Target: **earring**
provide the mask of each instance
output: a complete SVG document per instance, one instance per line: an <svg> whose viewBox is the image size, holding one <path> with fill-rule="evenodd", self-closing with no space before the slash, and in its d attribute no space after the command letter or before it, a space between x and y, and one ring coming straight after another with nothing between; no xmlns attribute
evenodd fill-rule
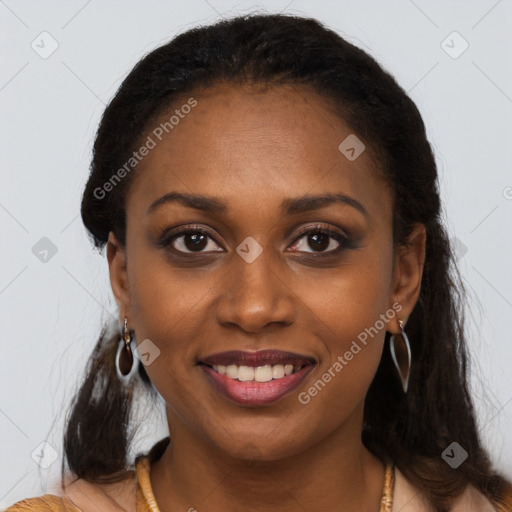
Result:
<svg viewBox="0 0 512 512"><path fill-rule="evenodd" d="M128 327L128 322L125 316L122 338L119 343L116 354L115 363L116 371L119 378L123 383L127 383L138 370L138 359L134 357L131 346L132 340Z"/></svg>
<svg viewBox="0 0 512 512"><path fill-rule="evenodd" d="M409 340L404 330L404 320L399 320L398 322L402 332L398 335L402 340L402 346L399 354L400 362L398 359L395 345L396 335L391 335L390 340L390 349L392 358L399 375L404 393L407 393L409 381L411 361L411 353Z"/></svg>

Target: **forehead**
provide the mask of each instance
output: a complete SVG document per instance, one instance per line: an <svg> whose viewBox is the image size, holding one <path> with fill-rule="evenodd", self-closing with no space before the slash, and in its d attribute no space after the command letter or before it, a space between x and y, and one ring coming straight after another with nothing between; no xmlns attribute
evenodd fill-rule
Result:
<svg viewBox="0 0 512 512"><path fill-rule="evenodd" d="M385 194L389 195L375 168L375 160L369 146L354 160L350 160L338 147L346 140L358 142L351 128L333 109L331 104L319 96L308 86L283 85L264 88L246 85L240 86L223 84L204 89L199 89L181 97L170 107L158 115L148 126L141 140L146 141L149 136L154 146L137 166L136 179L130 189L127 204L141 212L153 201L167 192L174 191L219 196L232 206L280 204L282 198L313 194L338 192L356 197L370 208L377 199L381 211L385 206Z"/></svg>

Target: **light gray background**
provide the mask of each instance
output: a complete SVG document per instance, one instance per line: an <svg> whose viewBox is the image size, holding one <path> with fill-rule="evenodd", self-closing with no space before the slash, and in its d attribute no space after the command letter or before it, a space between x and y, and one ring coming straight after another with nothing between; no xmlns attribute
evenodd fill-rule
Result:
<svg viewBox="0 0 512 512"><path fill-rule="evenodd" d="M92 251L78 214L81 194L87 175L93 136L105 105L134 64L146 53L192 25L258 9L315 16L370 53L393 74L420 107L437 157L450 236L458 238L461 270L470 289L471 310L468 314L472 352L477 362L472 381L482 434L498 467L512 478L512 392L510 319L512 315L511 223L512 217L511 127L512 101L512 0L458 1L296 1L236 2L228 0L147 1L29 1L0 0L1 71L0 76L1 161L0 216L1 235L0 296L1 355L0 362L0 508L52 489L51 481L59 474L64 413L99 332L100 320L117 316L109 284L106 257ZM138 447L146 449L167 433L161 414L145 422L147 438L140 437ZM453 59L441 44L455 30L470 44L467 50ZM41 46L39 34L46 30L59 46L48 59L42 59L31 47L32 40ZM31 250L42 237L50 238L58 252L44 264ZM45 470L30 455L48 441L43 461L55 450L58 458ZM464 47L456 35L445 42L457 53Z"/></svg>

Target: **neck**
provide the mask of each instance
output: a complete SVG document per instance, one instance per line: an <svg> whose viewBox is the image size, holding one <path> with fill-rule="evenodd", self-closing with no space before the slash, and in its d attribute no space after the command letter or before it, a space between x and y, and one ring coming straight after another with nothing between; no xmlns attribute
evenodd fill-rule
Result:
<svg viewBox="0 0 512 512"><path fill-rule="evenodd" d="M364 447L361 441L362 415L363 403L355 414L334 432L299 453L283 459L271 461L246 461L231 457L205 441L192 432L174 415L168 411L168 420L171 427L171 441L161 458L151 466L151 481L156 500L162 510L183 510L204 512L222 510L226 512L233 512L248 508L253 512L320 510L378 512L384 483L384 465Z"/></svg>

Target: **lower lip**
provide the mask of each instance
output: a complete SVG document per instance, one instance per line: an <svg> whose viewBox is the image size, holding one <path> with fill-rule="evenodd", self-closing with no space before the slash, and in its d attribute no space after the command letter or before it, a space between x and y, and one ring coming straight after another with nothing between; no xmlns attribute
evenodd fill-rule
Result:
<svg viewBox="0 0 512 512"><path fill-rule="evenodd" d="M230 378L217 372L205 364L201 364L200 366L217 391L229 399L241 405L267 405L275 402L282 398L299 386L299 385L314 367L313 365L307 365L296 373L266 382L258 382L254 381L244 382Z"/></svg>

